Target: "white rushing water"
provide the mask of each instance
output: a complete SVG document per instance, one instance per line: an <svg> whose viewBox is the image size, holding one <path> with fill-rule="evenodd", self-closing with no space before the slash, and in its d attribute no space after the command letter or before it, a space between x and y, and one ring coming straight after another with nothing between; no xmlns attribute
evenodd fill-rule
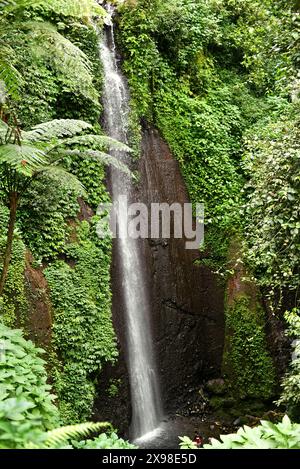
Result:
<svg viewBox="0 0 300 469"><path fill-rule="evenodd" d="M150 307L147 295L146 281L141 258L140 241L128 238L116 239L121 275L126 323L128 364L131 388L132 416L131 432L133 438L138 438L153 431L159 426L163 413L154 355L150 321ZM100 47L104 73L104 114L106 129L109 136L127 144L128 117L129 111L129 96L126 80L118 68L114 36L113 21L106 29ZM132 182L123 174L112 168L111 179L113 200L118 200L119 196L127 196L129 201L132 200ZM126 221L126 214L118 213L118 227L123 226ZM131 158L127 155L118 153L113 154L128 163ZM113 7L107 6L108 11L113 15Z"/></svg>

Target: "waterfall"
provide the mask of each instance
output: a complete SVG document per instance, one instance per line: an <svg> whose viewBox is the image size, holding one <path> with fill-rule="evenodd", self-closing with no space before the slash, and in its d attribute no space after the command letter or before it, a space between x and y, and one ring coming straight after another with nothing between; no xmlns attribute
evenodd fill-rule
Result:
<svg viewBox="0 0 300 469"><path fill-rule="evenodd" d="M136 240L126 237L118 237L116 240L118 261L121 274L121 284L126 322L127 348L127 358L131 389L132 415L131 432L134 439L139 438L158 428L163 414L153 347L150 319L151 310L147 294L147 283L142 260L141 240ZM113 19L105 28L104 36L101 40L100 45L101 59L104 71L104 85L103 96L105 126L109 136L122 142L127 143L129 108L129 95L126 81L118 67L114 35ZM114 169L111 169L111 177L112 197L115 202L121 196L126 196L129 202L134 202L132 181L128 178ZM126 213L118 213L118 226L122 227L126 221ZM130 165L130 155L117 153L113 154ZM113 18L113 7L108 4L107 9Z"/></svg>

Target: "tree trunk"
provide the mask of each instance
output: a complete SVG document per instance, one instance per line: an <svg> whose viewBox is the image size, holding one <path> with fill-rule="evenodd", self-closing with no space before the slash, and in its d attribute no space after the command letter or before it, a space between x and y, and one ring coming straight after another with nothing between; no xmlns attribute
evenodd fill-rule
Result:
<svg viewBox="0 0 300 469"><path fill-rule="evenodd" d="M3 260L3 265L0 282L0 297L2 296L5 284L10 263L11 259L14 230L16 220L16 216L19 198L17 192L10 193L10 213L8 230L7 234L7 238L6 247Z"/></svg>

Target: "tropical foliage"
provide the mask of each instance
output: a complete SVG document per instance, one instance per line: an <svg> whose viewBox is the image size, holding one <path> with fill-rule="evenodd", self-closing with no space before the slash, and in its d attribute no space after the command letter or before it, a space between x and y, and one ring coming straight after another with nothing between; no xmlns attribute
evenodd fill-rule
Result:
<svg viewBox="0 0 300 469"><path fill-rule="evenodd" d="M274 424L268 421L261 421L260 425L252 428L247 426L240 428L237 433L220 436L221 441L213 438L209 444L204 444L203 448L206 449L262 449L300 449L300 424L293 424L286 415L281 422L277 424ZM180 437L181 442L180 445L181 449L198 449L194 442L187 437Z"/></svg>
<svg viewBox="0 0 300 469"><path fill-rule="evenodd" d="M53 318L57 327L51 342L47 346L47 370L59 398L60 420L68 425L90 419L95 395L95 372L101 370L104 363L115 360L117 354L115 336L111 319L110 269L111 255L111 240L98 240L94 228L97 222L92 216L100 202L110 200L104 182L106 165L111 165L131 176L127 168L109 154L110 147L123 151L128 148L104 136L99 124L101 110L100 97L102 84L98 45L99 39L91 20L102 23L105 11L94 1L19 1L1 4L0 27L1 55L0 65L1 99L1 177L0 230L1 252L5 258L11 258L0 302L1 321L10 326L22 325L26 330L32 309L30 285L24 275L27 267L39 270L42 276L43 262L55 261L60 255L60 262L51 266L53 294L57 293L55 280L59 277L63 265L68 268L69 282L60 286L63 302L57 306L58 314ZM77 347L74 353L58 354L67 350L75 334L83 338L86 353L81 362L86 369L79 368ZM13 194L17 201L8 239L10 194ZM67 335L59 319L66 308L70 308ZM88 324L92 314L93 336L88 344L84 339L87 335L83 323ZM76 309L67 294L68 284L73 283L77 300ZM78 213L85 209L90 215L77 230ZM74 279L70 265L76 250L79 267ZM5 248L11 240L12 255L5 256ZM84 286L81 277L85 267L89 270ZM27 422L19 431L26 432L29 427ZM35 257L29 261L28 247ZM98 266L96 270L91 263L92 257ZM104 341L95 335L98 330ZM92 357L96 350L97 357L93 362ZM71 238L73 246L67 249ZM77 235L81 245L76 244ZM13 424L12 433L17 433Z"/></svg>
<svg viewBox="0 0 300 469"><path fill-rule="evenodd" d="M24 339L22 331L12 329L0 324L0 343L1 347L0 366L0 449L26 449L45 448L58 449L67 448L71 449L74 447L83 449L98 448L132 448L134 447L118 437L109 423L85 423L56 428L59 423L59 413L54 403L56 397L49 392L51 388L47 383L47 376L45 368L46 362L39 356L45 354L44 350L36 348L32 342ZM96 434L100 435L92 440L87 438Z"/></svg>
<svg viewBox="0 0 300 469"><path fill-rule="evenodd" d="M243 239L243 248L237 257L245 273L243 280L256 283L263 295L263 303L279 329L285 311L299 306L299 258L300 248L299 221L299 34L299 2L241 0L194 1L190 0L156 1L124 1L119 8L119 45L125 58L123 68L129 79L133 106L140 116L159 129L180 164L192 202L204 202L206 214L206 239L201 262L218 273L223 281L234 274L228 246L238 239ZM242 316L233 314L236 309L230 307L226 313L227 331L226 342L231 344L230 354L225 350L224 361L230 364L233 380L228 386L245 397L256 392L271 396L273 392L275 375L265 336L268 326L265 311L256 322L254 311L248 308ZM290 398L297 399L297 370L290 382ZM254 378L260 371L265 378ZM259 334L261 342L258 348L256 341Z"/></svg>
<svg viewBox="0 0 300 469"><path fill-rule="evenodd" d="M299 270L300 236L299 211L300 178L299 174L300 28L300 0L114 0L118 13L116 17L116 43L122 57L120 63L131 87L130 144L137 159L140 153L142 129L148 126L156 127L177 159L192 203L204 203L206 212L206 240L198 262L218 275L219 282L254 285L255 302L243 295L226 309L227 338L223 360L233 377L226 387L232 394L229 399L247 406L251 400L259 400L258 405L270 406L275 398L286 416L278 425L263 420L257 428L243 427L236 434L223 436L204 448L212 448L299 448L299 425L293 422L299 421L300 370L299 359ZM134 449L131 444L119 438L109 423L89 423L105 364L114 364L118 356L116 337L112 322L112 298L111 285L112 239L99 240L96 234L98 218L95 214L99 203L110 201L106 178L106 166L112 166L132 178L130 170L109 152L130 152L128 146L106 137L101 123L103 74L99 53L101 30L106 20L105 2L93 0L6 0L1 2L0 19L0 305L0 448ZM293 357L283 379L274 367L271 349L283 364ZM110 399L118 399L119 378L103 384ZM182 437L181 448L194 450L195 444L187 437ZM42 350L25 339L30 336L37 344L42 342L47 351L41 359ZM287 328L287 347L280 346L283 326ZM241 245L233 267L232 244ZM40 325L46 310L50 323ZM233 275L242 271L246 278L238 279ZM227 396L217 396L217 401L226 402ZM41 329L47 329L46 337L40 338Z"/></svg>
<svg viewBox="0 0 300 469"><path fill-rule="evenodd" d="M60 163L65 155L74 155L94 159L98 162L111 165L130 174L126 166L116 158L102 151L103 147L121 149L127 151L128 147L109 138L98 135L92 136L74 137L84 130L93 128L92 126L82 121L66 120L56 120L50 122L37 125L32 131L22 132L18 127L14 127L2 121L0 125L0 189L7 198L10 211L6 250L4 256L3 267L0 282L0 295L2 295L8 271L11 256L13 236L18 206L21 198L34 180L40 177L56 179L64 186L74 190L78 195L82 195L83 188L76 176L66 171ZM75 150L81 145L82 150Z"/></svg>
<svg viewBox="0 0 300 469"><path fill-rule="evenodd" d="M1 390L0 399L2 407L2 412L9 413L14 421L18 422L19 413L22 418L39 424L40 428L49 429L58 423L58 412L53 402L55 397L50 392L51 388L47 383L47 376L44 365L47 364L40 356L44 351L35 347L31 341L26 341L23 337L22 331L18 330L12 330L0 323L0 341L1 347L0 376Z"/></svg>
<svg viewBox="0 0 300 469"><path fill-rule="evenodd" d="M287 333L293 339L292 346L292 358L290 368L282 382L282 394L278 404L285 404L291 417L298 422L300 421L300 319L298 310L294 310L291 312L287 312L285 316L289 327Z"/></svg>
<svg viewBox="0 0 300 469"><path fill-rule="evenodd" d="M210 445L204 445L204 449L286 449L300 449L300 424L292 424L290 420L286 415L281 422L277 424L274 424L268 421L262 421L259 426L252 428L245 426L239 429L237 433L235 434L221 436L221 442L213 439Z"/></svg>

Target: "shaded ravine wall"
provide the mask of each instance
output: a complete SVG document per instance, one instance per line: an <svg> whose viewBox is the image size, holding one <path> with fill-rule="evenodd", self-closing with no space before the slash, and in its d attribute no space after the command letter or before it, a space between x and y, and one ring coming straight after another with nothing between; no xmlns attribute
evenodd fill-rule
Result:
<svg viewBox="0 0 300 469"><path fill-rule="evenodd" d="M224 339L224 289L218 284L217 279L207 267L196 265L195 261L201 257L199 251L185 250L185 240L175 239L168 240L160 239L141 241L146 269L148 273L149 293L152 309L152 324L163 398L164 408L167 414L172 414L185 404L189 397L189 393L208 378L220 376ZM185 203L189 201L187 191L180 170L178 162L174 160L169 149L156 130L146 126L143 131L142 156L139 162L140 182L136 189L136 201L143 202L148 205L153 202L168 203L178 202ZM108 366L99 378L99 397L95 404L95 418L111 420L124 433L130 420L130 399L125 357L126 345L122 302L120 289L121 281L118 275L117 262L115 257L112 270L113 308L114 323L118 337L120 349L120 358L115 367ZM110 398L106 389L108 381L121 379L121 383L118 395Z"/></svg>

